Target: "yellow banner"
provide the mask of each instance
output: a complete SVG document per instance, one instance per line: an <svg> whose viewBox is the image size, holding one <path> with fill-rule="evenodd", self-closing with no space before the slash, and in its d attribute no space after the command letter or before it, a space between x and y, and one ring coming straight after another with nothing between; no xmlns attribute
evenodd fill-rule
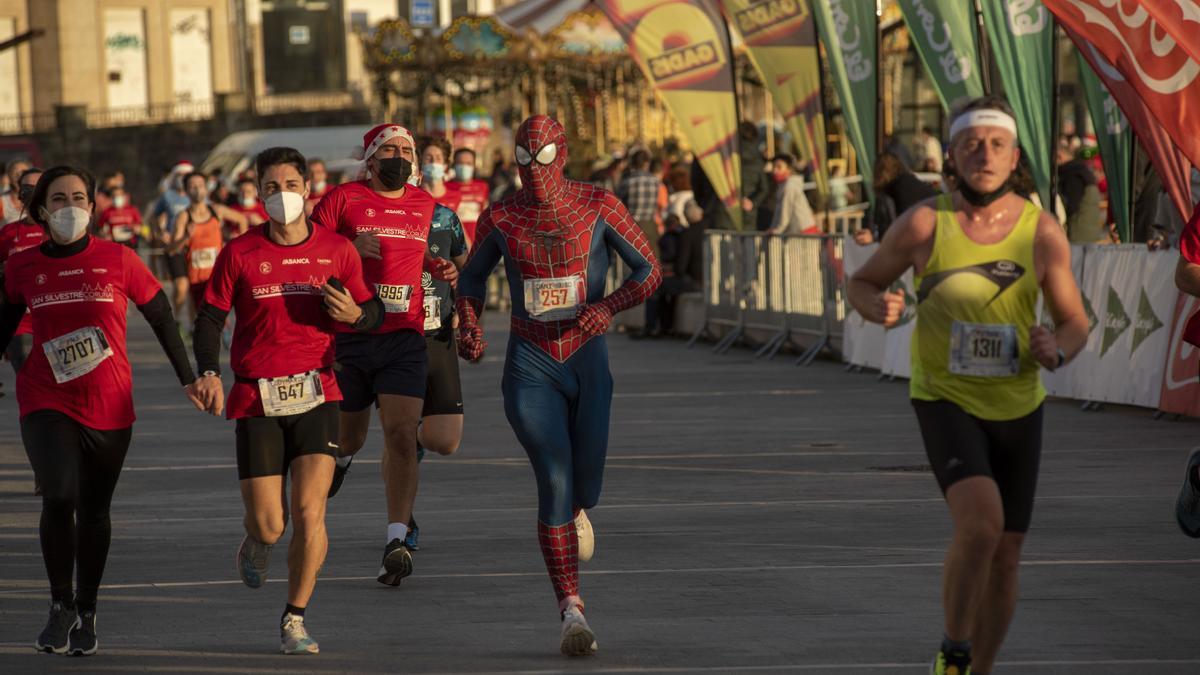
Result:
<svg viewBox="0 0 1200 675"><path fill-rule="evenodd" d="M736 130L738 124L728 32L719 12L709 0L598 0L598 4L628 44L634 57L675 117L701 166L732 217L735 227L741 230L741 172Z"/></svg>
<svg viewBox="0 0 1200 675"><path fill-rule="evenodd" d="M763 79L801 154L801 162L811 166L818 190L823 196L828 194L825 123L821 95L820 68L815 23L807 0L722 0L725 11L742 36L749 57Z"/></svg>

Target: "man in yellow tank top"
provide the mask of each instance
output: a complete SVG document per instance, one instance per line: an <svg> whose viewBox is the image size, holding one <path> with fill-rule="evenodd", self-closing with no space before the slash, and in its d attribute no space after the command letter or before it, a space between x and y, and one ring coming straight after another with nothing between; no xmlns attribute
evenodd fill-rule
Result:
<svg viewBox="0 0 1200 675"><path fill-rule="evenodd" d="M955 529L943 571L944 640L930 671L939 675L979 675L990 672L1015 608L1020 551L1031 517L1041 448L1043 391L1038 367L1054 370L1072 359L1085 345L1088 324L1070 265L1070 247L1059 223L1011 190L1010 181L1020 154L1012 111L1002 98L991 96L969 102L953 119L949 152L956 174L956 192L920 203L899 217L886 234L879 249L849 282L849 300L865 319L890 327L897 324L904 309L904 296L887 290L909 268L914 269L918 308L912 347L911 397L931 465L951 513ZM1035 308L1040 288L1055 323L1054 331L1037 325Z"/></svg>

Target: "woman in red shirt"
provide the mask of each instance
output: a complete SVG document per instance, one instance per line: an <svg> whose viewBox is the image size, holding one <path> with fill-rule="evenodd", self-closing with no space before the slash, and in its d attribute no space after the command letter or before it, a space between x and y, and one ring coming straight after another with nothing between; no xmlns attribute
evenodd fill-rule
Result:
<svg viewBox="0 0 1200 675"><path fill-rule="evenodd" d="M32 220L46 229L51 239L39 246L13 254L6 263L5 286L6 302L0 315L0 344L7 345L28 307L32 320L34 350L18 375L16 385L22 440L43 491L39 538L51 589L50 619L34 645L39 651L88 655L96 653L96 599L111 539L110 503L131 438L134 418L131 369L126 350L126 308L131 300L150 323L188 397L200 408L192 389L193 372L167 300L154 276L130 248L88 235L94 211L95 180L82 169L60 166L44 172L27 206ZM77 572L78 585L73 589L72 570Z"/></svg>

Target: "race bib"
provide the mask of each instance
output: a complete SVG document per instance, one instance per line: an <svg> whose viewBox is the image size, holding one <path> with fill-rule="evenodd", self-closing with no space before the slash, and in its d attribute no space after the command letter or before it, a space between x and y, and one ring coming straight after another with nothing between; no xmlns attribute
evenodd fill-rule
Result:
<svg viewBox="0 0 1200 675"><path fill-rule="evenodd" d="M219 250L218 248L201 248L190 250L190 258L191 266L195 269L201 270L210 269L214 266Z"/></svg>
<svg viewBox="0 0 1200 675"><path fill-rule="evenodd" d="M61 384L85 375L95 369L105 360L113 355L113 351L109 345L102 330L97 327L86 327L44 342L42 346L57 383Z"/></svg>
<svg viewBox="0 0 1200 675"><path fill-rule="evenodd" d="M122 243L127 242L133 238L133 232L131 228L122 225L118 225L111 228L112 237L115 242Z"/></svg>
<svg viewBox="0 0 1200 675"><path fill-rule="evenodd" d="M1018 374L1020 366L1019 343L1015 326L1007 324L977 324L955 321L952 326L949 361L949 371L954 374L981 377L1009 377Z"/></svg>
<svg viewBox="0 0 1200 675"><path fill-rule="evenodd" d="M324 403L325 399L319 371L314 370L306 373L276 378L259 378L258 384L264 412L267 417L277 417L304 413Z"/></svg>
<svg viewBox="0 0 1200 675"><path fill-rule="evenodd" d="M398 285L376 284L378 296L382 302L387 313L408 313L413 287L410 285Z"/></svg>
<svg viewBox="0 0 1200 675"><path fill-rule="evenodd" d="M575 319L583 282L582 275L577 274L568 277L533 279L524 280L524 291L525 307L531 319L545 322Z"/></svg>
<svg viewBox="0 0 1200 675"><path fill-rule="evenodd" d="M425 312L424 329L426 332L440 329L442 325L441 314L441 297L431 294L427 294L424 298L424 308Z"/></svg>

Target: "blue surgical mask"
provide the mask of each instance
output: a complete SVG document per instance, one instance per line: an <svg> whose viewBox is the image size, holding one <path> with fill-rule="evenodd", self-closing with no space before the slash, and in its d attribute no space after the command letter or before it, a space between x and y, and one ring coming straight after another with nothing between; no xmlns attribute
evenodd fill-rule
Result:
<svg viewBox="0 0 1200 675"><path fill-rule="evenodd" d="M454 169L456 179L463 182L470 181L474 176L475 167L471 164L455 164Z"/></svg>
<svg viewBox="0 0 1200 675"><path fill-rule="evenodd" d="M439 182L444 180L446 172L446 165L442 163L424 163L421 169L424 178L432 182Z"/></svg>

